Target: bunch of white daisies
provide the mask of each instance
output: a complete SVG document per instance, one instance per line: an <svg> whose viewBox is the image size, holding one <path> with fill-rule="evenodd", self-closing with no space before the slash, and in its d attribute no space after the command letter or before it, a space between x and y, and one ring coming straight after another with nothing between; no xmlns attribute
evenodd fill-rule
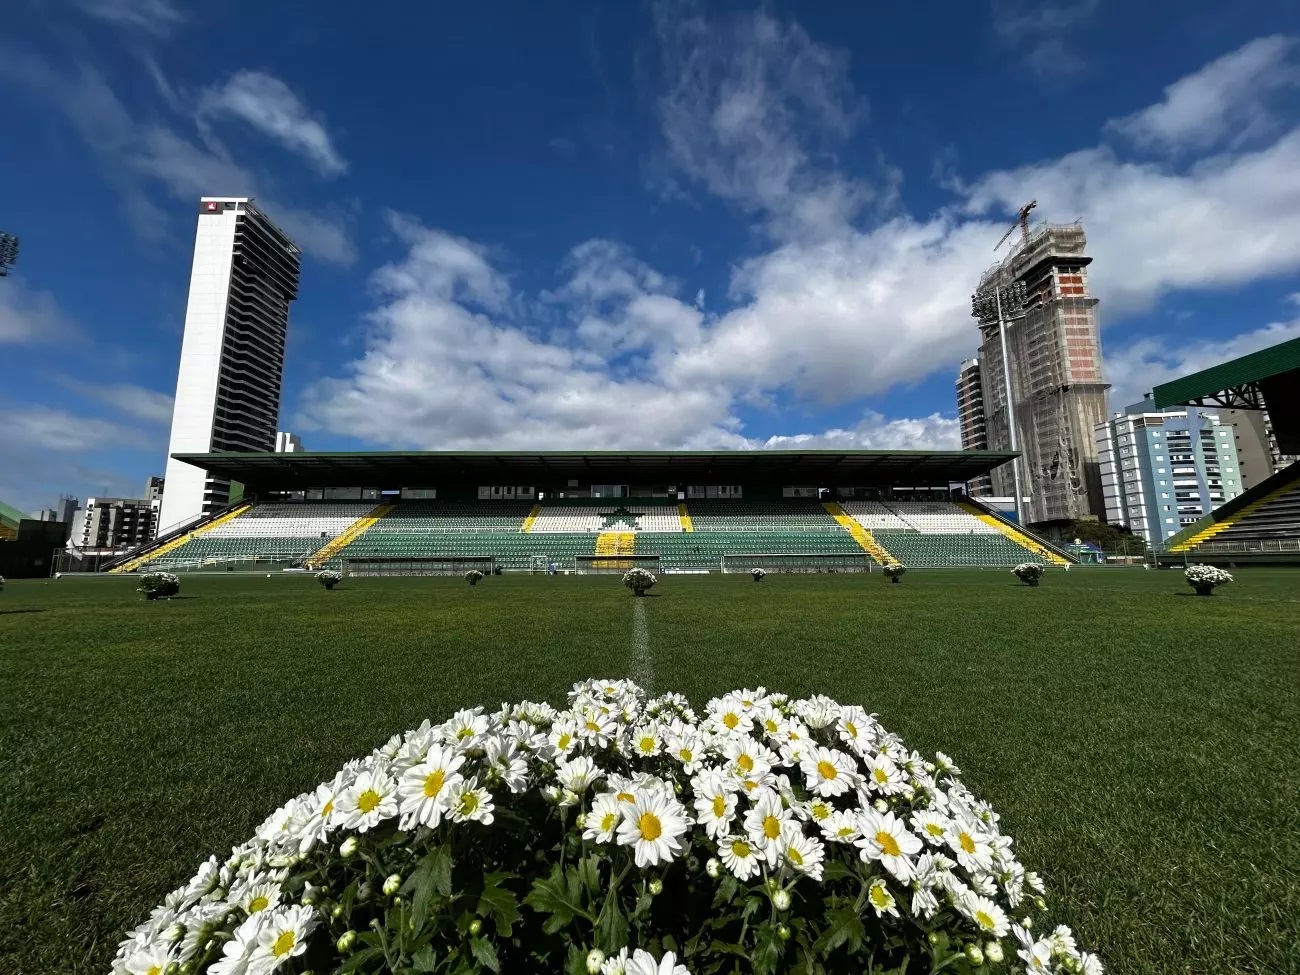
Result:
<svg viewBox="0 0 1300 975"><path fill-rule="evenodd" d="M1021 563L1013 568L1012 571L1021 581L1031 585L1037 584L1043 573L1043 565L1036 563Z"/></svg>
<svg viewBox="0 0 1300 975"><path fill-rule="evenodd" d="M1100 974L1098 957L1078 949L1067 927L1038 936L1043 884L1019 863L993 809L970 793L947 755L927 761L865 711L821 696L798 700L762 689L741 690L710 701L701 717L680 694L648 697L632 682L617 680L575 684L566 709L531 702L461 711L439 726L427 722L346 765L333 779L291 800L223 861L213 857L122 942L113 972L165 971L173 963L218 975L265 975L315 945L338 965L355 950L378 951L379 931L392 930L376 962L410 964L398 940L423 925L452 924L452 909L409 912L437 871L431 851L455 848L477 892L490 879L501 887L464 901L502 911L514 938L491 940L483 921L425 932L421 945L440 956L470 941L478 961L522 943L561 931L566 950L587 953L588 969L611 975L663 971L676 975L713 958L713 941L737 941L758 972L782 970L781 951L847 951L864 968L907 952L930 966L964 953L967 964L995 971ZM677 932L653 929L666 916L647 907L668 883L678 885L665 911L701 904L698 915L677 916ZM471 851L503 850L511 843L531 843L527 857L506 863L470 861ZM857 935L826 946L822 936L834 925L856 899ZM395 849L420 870L387 874ZM449 865L441 896L458 897ZM660 960L627 946L637 940L662 956ZM566 966L562 953L547 960L556 971ZM609 922L610 900L622 926Z"/></svg>
<svg viewBox="0 0 1300 975"><path fill-rule="evenodd" d="M1196 588L1207 587L1213 588L1233 581L1233 576L1225 570L1213 566L1196 564L1188 566L1185 571L1185 576L1188 584Z"/></svg>

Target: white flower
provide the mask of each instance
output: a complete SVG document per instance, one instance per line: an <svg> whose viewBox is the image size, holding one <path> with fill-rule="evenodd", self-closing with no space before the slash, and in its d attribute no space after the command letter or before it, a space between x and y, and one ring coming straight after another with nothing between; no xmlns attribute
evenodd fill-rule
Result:
<svg viewBox="0 0 1300 975"><path fill-rule="evenodd" d="M871 747L873 719L860 707L850 706L842 709L836 726L839 737L843 742L861 753Z"/></svg>
<svg viewBox="0 0 1300 975"><path fill-rule="evenodd" d="M464 780L459 771L465 760L464 756L451 748L436 747L431 749L424 762L410 769L403 775L398 788L400 799L401 829L409 829L417 825L437 827L448 807L449 788Z"/></svg>
<svg viewBox="0 0 1300 975"><path fill-rule="evenodd" d="M770 769L780 760L777 755L757 741L747 735L738 735L727 739L724 748L724 753L728 761L728 769L746 791L754 792L761 787L770 785L776 780Z"/></svg>
<svg viewBox="0 0 1300 975"><path fill-rule="evenodd" d="M307 948L306 938L317 925L316 913L308 907L290 907L282 911L272 912L258 934L256 950L253 955L251 967L256 968L259 958L266 958L274 968L288 959L302 954Z"/></svg>
<svg viewBox="0 0 1300 975"><path fill-rule="evenodd" d="M267 881L249 883L240 889L236 901L241 908L249 914L254 914L264 910L279 907L281 892L279 883Z"/></svg>
<svg viewBox="0 0 1300 975"><path fill-rule="evenodd" d="M627 968L628 960L628 948L622 947L617 955L614 955L605 960L600 969L602 975L625 975Z"/></svg>
<svg viewBox="0 0 1300 975"><path fill-rule="evenodd" d="M758 796L757 800L747 813L743 821L746 832L751 841L762 853L770 865L775 865L779 859L782 852L782 835L787 822L791 819L791 812L784 808L778 794L770 790L764 790Z"/></svg>
<svg viewBox="0 0 1300 975"><path fill-rule="evenodd" d="M746 880L759 871L762 861L758 847L747 837L732 835L724 838L719 842L718 853L724 866L739 880Z"/></svg>
<svg viewBox="0 0 1300 975"><path fill-rule="evenodd" d="M611 794L603 794L595 798L585 820L584 839L605 843L612 842L622 817L622 808L617 797Z"/></svg>
<svg viewBox="0 0 1300 975"><path fill-rule="evenodd" d="M489 782L498 777L513 794L521 794L526 790L528 781L528 765L512 741L500 738L492 738L486 742L484 764Z"/></svg>
<svg viewBox="0 0 1300 975"><path fill-rule="evenodd" d="M905 825L890 812L881 814L871 809L863 810L861 826L862 836L856 844L861 850L861 857L864 862L879 861L888 872L898 879L905 882L913 877L915 870L911 857L920 852L922 845L921 840L906 830Z"/></svg>
<svg viewBox="0 0 1300 975"><path fill-rule="evenodd" d="M239 925L234 932L232 939L223 946L222 957L212 964L208 970L209 975L245 975L249 970L249 965L257 946L259 935L270 915L264 912L251 915Z"/></svg>
<svg viewBox="0 0 1300 975"><path fill-rule="evenodd" d="M686 775L693 775L701 768L704 756L704 739L692 730L670 735L665 741L665 751L681 764Z"/></svg>
<svg viewBox="0 0 1300 975"><path fill-rule="evenodd" d="M626 975L691 975L684 965L677 964L675 954L671 951L666 953L660 961L656 962L652 955L639 947L627 964L625 969Z"/></svg>
<svg viewBox="0 0 1300 975"><path fill-rule="evenodd" d="M983 934L1001 938L1009 932L1009 923L1006 913L990 899L973 894L957 903L957 907L963 914L973 921Z"/></svg>
<svg viewBox="0 0 1300 975"><path fill-rule="evenodd" d="M365 832L384 820L394 816L398 813L397 784L386 774L379 771L365 771L360 774L348 788L344 789L335 801L334 822L339 827Z"/></svg>
<svg viewBox="0 0 1300 975"><path fill-rule="evenodd" d="M804 753L800 765L810 790L821 796L838 796L854 789L860 780L860 776L855 767L853 760L842 752L814 745Z"/></svg>
<svg viewBox="0 0 1300 975"><path fill-rule="evenodd" d="M494 818L494 804L490 792L480 786L476 778L467 781L461 780L447 787L447 806L446 813L449 819L455 822L470 821L488 824L492 823Z"/></svg>
<svg viewBox="0 0 1300 975"><path fill-rule="evenodd" d="M871 885L868 892L868 900L878 916L887 915L899 916L895 899L888 889L883 879L878 878Z"/></svg>
<svg viewBox="0 0 1300 975"><path fill-rule="evenodd" d="M581 716L581 722L577 729L579 739L596 748L606 748L617 733L617 723L611 715L598 710L592 710Z"/></svg>
<svg viewBox="0 0 1300 975"><path fill-rule="evenodd" d="M606 958L605 954L598 949L592 949L588 954L586 960L586 967L589 975L598 975Z"/></svg>
<svg viewBox="0 0 1300 975"><path fill-rule="evenodd" d="M826 839L833 842L848 844L853 844L861 835L861 817L857 814L844 810L836 810L826 819L819 823L822 832Z"/></svg>
<svg viewBox="0 0 1300 975"><path fill-rule="evenodd" d="M747 735L752 725L752 717L745 706L737 697L729 697L709 702L706 729L719 736L740 735Z"/></svg>
<svg viewBox="0 0 1300 975"><path fill-rule="evenodd" d="M596 768L594 760L587 756L581 756L569 761L562 760L556 763L556 777L564 788L576 794L581 794L597 779L603 775Z"/></svg>
<svg viewBox="0 0 1300 975"><path fill-rule="evenodd" d="M873 791L886 795L891 795L903 792L906 786L903 774L896 764L886 755L882 754L876 756L870 761L866 778L869 788Z"/></svg>
<svg viewBox="0 0 1300 975"><path fill-rule="evenodd" d="M923 810L912 814L911 823L913 831L932 845L938 846L944 843L950 822L948 818L931 810Z"/></svg>
<svg viewBox="0 0 1300 975"><path fill-rule="evenodd" d="M824 848L821 842L802 833L796 825L790 823L783 836L784 858L796 871L806 874L813 880L821 881L823 872Z"/></svg>
<svg viewBox="0 0 1300 975"><path fill-rule="evenodd" d="M734 782L715 770L708 770L691 781L697 822L715 839L727 833L734 818L737 802Z"/></svg>
<svg viewBox="0 0 1300 975"><path fill-rule="evenodd" d="M660 752L662 744L658 729L653 726L643 726L633 730L631 734L631 752L642 758L652 758Z"/></svg>
<svg viewBox="0 0 1300 975"><path fill-rule="evenodd" d="M690 828L685 809L673 798L658 794L642 794L631 804L623 808L624 818L617 831L617 839L620 845L632 845L635 862L639 868L671 861L682 852L681 836Z"/></svg>
<svg viewBox="0 0 1300 975"><path fill-rule="evenodd" d="M968 871L983 871L989 868L992 861L991 849L987 837L970 822L953 821L950 825L946 838L950 848L955 854L958 863Z"/></svg>
<svg viewBox="0 0 1300 975"><path fill-rule="evenodd" d="M170 965L179 960L175 951L171 946L154 944L140 947L125 958L123 968L131 975L162 975Z"/></svg>
<svg viewBox="0 0 1300 975"><path fill-rule="evenodd" d="M489 719L481 713L481 709L457 711L450 720L443 725L441 732L444 741L468 749L486 732L489 726Z"/></svg>

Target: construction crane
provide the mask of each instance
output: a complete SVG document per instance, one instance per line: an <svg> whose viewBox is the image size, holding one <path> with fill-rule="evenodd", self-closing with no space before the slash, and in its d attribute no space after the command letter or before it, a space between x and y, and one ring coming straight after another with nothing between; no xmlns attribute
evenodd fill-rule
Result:
<svg viewBox="0 0 1300 975"><path fill-rule="evenodd" d="M1037 207L1037 200L1032 200L1020 208L1017 222L1012 225L995 246L994 250L996 251L1002 246L1015 230L1018 224L1022 234L1022 244L1028 241L1028 216L1031 210Z"/></svg>

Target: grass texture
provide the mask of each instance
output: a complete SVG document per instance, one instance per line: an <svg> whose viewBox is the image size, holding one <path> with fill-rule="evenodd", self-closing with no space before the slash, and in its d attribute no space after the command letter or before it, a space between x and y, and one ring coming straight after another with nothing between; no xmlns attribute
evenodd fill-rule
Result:
<svg viewBox="0 0 1300 975"><path fill-rule="evenodd" d="M724 690L761 684L796 696L819 692L865 707L922 752L945 751L962 767L966 781L999 809L1026 865L1043 873L1057 915L1116 972L1300 972L1300 733L1300 571L1252 569L1209 599L1194 597L1178 572L1096 569L1047 573L1040 588L1023 587L1006 571L912 571L899 586L874 575L663 577L644 603L638 634L633 598L616 577L489 577L473 589L460 579L349 579L331 593L303 576L183 576L180 598L146 604L131 578L11 582L0 596L0 972L106 972L118 939L207 857L247 838L267 813L395 733L463 707L529 698L560 703L576 679L637 674L659 691L680 690L698 707Z"/></svg>

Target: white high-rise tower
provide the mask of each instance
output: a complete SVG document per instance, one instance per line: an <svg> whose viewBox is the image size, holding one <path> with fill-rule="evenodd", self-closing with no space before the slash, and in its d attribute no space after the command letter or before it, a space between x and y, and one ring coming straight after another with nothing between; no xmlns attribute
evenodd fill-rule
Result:
<svg viewBox="0 0 1300 975"><path fill-rule="evenodd" d="M228 504L231 483L171 458L174 454L226 451L272 451L275 445L289 308L298 293L300 249L247 198L203 197L200 202L191 278L171 430L159 529L160 535Z"/></svg>

